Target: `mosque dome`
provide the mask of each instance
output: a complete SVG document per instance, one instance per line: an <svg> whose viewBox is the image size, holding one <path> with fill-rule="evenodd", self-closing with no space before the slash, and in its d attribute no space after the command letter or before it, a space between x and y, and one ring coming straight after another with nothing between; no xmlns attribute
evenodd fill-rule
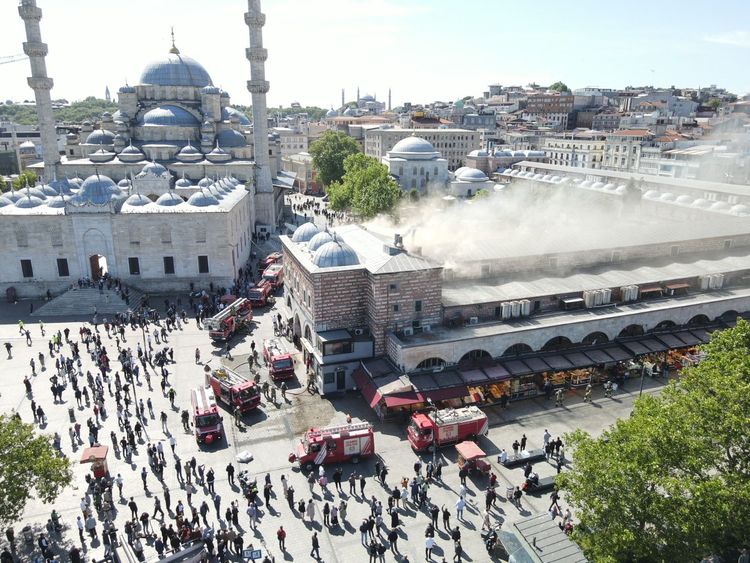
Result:
<svg viewBox="0 0 750 563"><path fill-rule="evenodd" d="M744 215L750 213L750 208L748 208L748 206L742 204L739 204L732 206L729 212L734 215Z"/></svg>
<svg viewBox="0 0 750 563"><path fill-rule="evenodd" d="M208 193L204 190L201 190L191 195L187 202L190 205L197 207L206 207L220 204L216 197Z"/></svg>
<svg viewBox="0 0 750 563"><path fill-rule="evenodd" d="M79 189L82 187L83 183L83 179L80 178L76 172L76 176L75 176L69 180L69 183L76 187L73 189Z"/></svg>
<svg viewBox="0 0 750 563"><path fill-rule="evenodd" d="M192 187L192 183L187 178L183 177L182 177L175 182L175 187L178 188L188 188Z"/></svg>
<svg viewBox="0 0 750 563"><path fill-rule="evenodd" d="M64 195L62 196L58 196L51 198L47 201L47 206L50 208L63 208L70 199L70 196Z"/></svg>
<svg viewBox="0 0 750 563"><path fill-rule="evenodd" d="M107 130L101 129L97 129L90 133L86 139L85 144L110 145L114 143L115 134Z"/></svg>
<svg viewBox="0 0 750 563"><path fill-rule="evenodd" d="M7 198L9 200L13 203L17 202L22 196L23 194L19 191L15 191L11 189L11 190L4 194L3 197Z"/></svg>
<svg viewBox="0 0 750 563"><path fill-rule="evenodd" d="M435 150L432 144L426 140L415 136L411 136L403 139L396 143L390 152L397 153L434 153Z"/></svg>
<svg viewBox="0 0 750 563"><path fill-rule="evenodd" d="M240 124L245 125L250 125L251 123L247 116L242 112L233 107L229 106L224 106L221 111L221 117L222 121L226 121L231 119L234 116L238 117Z"/></svg>
<svg viewBox="0 0 750 563"><path fill-rule="evenodd" d="M659 196L659 200L666 202L671 202L675 200L677 198L671 193L664 193Z"/></svg>
<svg viewBox="0 0 750 563"><path fill-rule="evenodd" d="M203 188L208 187L214 182L210 179L211 178L205 177L198 181L198 187Z"/></svg>
<svg viewBox="0 0 750 563"><path fill-rule="evenodd" d="M313 256L312 260L315 265L322 268L331 267L339 267L350 266L359 264L359 260L353 249L341 241L334 240L321 245Z"/></svg>
<svg viewBox="0 0 750 563"><path fill-rule="evenodd" d="M112 200L124 197L123 193L113 180L106 176L98 174L94 174L86 179L83 183L79 191L75 196L78 203L92 203L96 205L103 205L108 203Z"/></svg>
<svg viewBox="0 0 750 563"><path fill-rule="evenodd" d="M320 232L318 228L314 223L310 222L306 222L299 226L294 232L292 236L292 241L297 243L306 242Z"/></svg>
<svg viewBox="0 0 750 563"><path fill-rule="evenodd" d="M691 205L691 207L696 208L705 208L710 207L711 203L710 201L702 198L697 198L699 199L695 199Z"/></svg>
<svg viewBox="0 0 750 563"><path fill-rule="evenodd" d="M210 76L203 66L192 58L171 51L164 59L149 63L144 69L140 78L140 84L149 85L174 86L186 86L202 88L212 83Z"/></svg>
<svg viewBox="0 0 750 563"><path fill-rule="evenodd" d="M29 188L24 188L21 192L21 196L29 196L36 197L42 200L46 199L47 196L41 188L37 186Z"/></svg>
<svg viewBox="0 0 750 563"><path fill-rule="evenodd" d="M206 155L207 159L212 162L216 162L227 161L231 159L231 155L227 152L217 143L216 147Z"/></svg>
<svg viewBox="0 0 750 563"><path fill-rule="evenodd" d="M124 178L117 183L118 187L124 190L125 190L129 189L131 185L130 181L126 178Z"/></svg>
<svg viewBox="0 0 750 563"><path fill-rule="evenodd" d="M149 162L144 166L139 175L146 175L148 174L156 176L163 176L164 174L168 174L168 170L161 164L157 162Z"/></svg>
<svg viewBox="0 0 750 563"><path fill-rule="evenodd" d="M42 199L33 195L24 195L14 204L18 208L32 208L40 206L44 203Z"/></svg>
<svg viewBox="0 0 750 563"><path fill-rule="evenodd" d="M693 202L693 198L691 196L685 195L681 195L676 198L675 202L682 205L689 205Z"/></svg>
<svg viewBox="0 0 750 563"><path fill-rule="evenodd" d="M488 180L487 176L479 169L471 168L468 167L456 173L456 176L459 181L468 182L484 182Z"/></svg>
<svg viewBox="0 0 750 563"><path fill-rule="evenodd" d="M150 199L144 195L139 193L135 193L137 194L133 194L126 199L125 204L136 207L142 207L148 205L152 203Z"/></svg>
<svg viewBox="0 0 750 563"><path fill-rule="evenodd" d="M145 157L144 153L137 147L131 144L123 149L118 155L119 159L125 162L136 162L144 159Z"/></svg>
<svg viewBox="0 0 750 563"><path fill-rule="evenodd" d="M90 154L89 155L89 159L93 162L98 163L107 162L113 159L116 155L116 153L101 148L96 151Z"/></svg>
<svg viewBox="0 0 750 563"><path fill-rule="evenodd" d="M219 88L212 85L209 85L204 87L201 91L204 94L220 94L220 90Z"/></svg>
<svg viewBox="0 0 750 563"><path fill-rule="evenodd" d="M343 112L344 117L345 116L356 116L356 113L353 108L349 107Z"/></svg>
<svg viewBox="0 0 750 563"><path fill-rule="evenodd" d="M5 207L9 205L13 205L14 203L12 200L7 197L3 195L4 196L0 196L0 208Z"/></svg>
<svg viewBox="0 0 750 563"><path fill-rule="evenodd" d="M242 133L232 129L226 129L219 132L217 136L218 143L223 147L227 147L231 148L236 147L243 147L247 145L246 139Z"/></svg>
<svg viewBox="0 0 750 563"><path fill-rule="evenodd" d="M230 96L228 92L224 90L221 90L220 93L220 97L225 98L229 98Z"/></svg>
<svg viewBox="0 0 750 563"><path fill-rule="evenodd" d="M200 127L201 124L198 118L183 108L175 105L166 104L153 108L142 115L139 124L145 126L166 126L189 127Z"/></svg>
<svg viewBox="0 0 750 563"><path fill-rule="evenodd" d="M202 152L191 144L185 146L177 153L176 158L183 161L194 161L201 160L203 156Z"/></svg>
<svg viewBox="0 0 750 563"><path fill-rule="evenodd" d="M481 149L477 149L470 151L467 156L476 157L487 157L489 153L485 150Z"/></svg>
<svg viewBox="0 0 750 563"><path fill-rule="evenodd" d="M334 109L332 108L326 112L326 117L329 118L337 117L338 116L338 112Z"/></svg>
<svg viewBox="0 0 750 563"><path fill-rule="evenodd" d="M314 235L308 242L307 246L308 250L313 252L317 251L320 247L329 242L333 241L331 234L325 231L321 231Z"/></svg>
<svg viewBox="0 0 750 563"><path fill-rule="evenodd" d="M170 191L163 194L157 199L155 203L161 206L176 206L183 203L183 199L173 192Z"/></svg>
<svg viewBox="0 0 750 563"><path fill-rule="evenodd" d="M731 205L725 201L718 201L711 204L710 208L711 210L716 211L727 211L731 209Z"/></svg>
<svg viewBox="0 0 750 563"><path fill-rule="evenodd" d="M219 188L218 183L213 183L210 187L201 189L219 200L223 199L226 192Z"/></svg>
<svg viewBox="0 0 750 563"><path fill-rule="evenodd" d="M52 186L48 184L41 184L35 187L42 192L44 196L49 197L58 195L58 191Z"/></svg>

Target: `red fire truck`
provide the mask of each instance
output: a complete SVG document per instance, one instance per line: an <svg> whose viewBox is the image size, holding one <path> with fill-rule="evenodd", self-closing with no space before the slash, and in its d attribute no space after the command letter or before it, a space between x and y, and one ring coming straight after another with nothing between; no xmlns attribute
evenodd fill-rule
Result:
<svg viewBox="0 0 750 563"><path fill-rule="evenodd" d="M206 371L206 386L211 388L215 396L222 402L229 406L231 412L233 413L235 408L239 408L242 414L258 407L260 403L260 393L258 385L253 380L248 380L239 374L225 367L217 369Z"/></svg>
<svg viewBox="0 0 750 563"><path fill-rule="evenodd" d="M263 272L262 279L270 284L274 291L279 288L283 285L283 265L280 263L276 263L271 265Z"/></svg>
<svg viewBox="0 0 750 563"><path fill-rule="evenodd" d="M434 446L440 447L480 436L486 436L489 429L488 419L485 413L476 406L469 406L456 409L450 408L428 412L413 413L407 432L408 438L414 450L419 451L430 449Z"/></svg>
<svg viewBox="0 0 750 563"><path fill-rule="evenodd" d="M273 264L280 263L282 260L283 256L281 252L275 252L270 254L263 259L258 262L258 273L261 274L270 266Z"/></svg>
<svg viewBox="0 0 750 563"><path fill-rule="evenodd" d="M252 307L257 308L266 306L268 302L273 300L272 294L273 292L273 288L271 284L268 280L262 279L259 284L248 291L248 299L250 300Z"/></svg>
<svg viewBox="0 0 750 563"><path fill-rule="evenodd" d="M214 316L204 322L209 330L209 337L215 340L226 340L232 337L235 333L248 325L252 320L252 307L250 301L246 298L239 298L227 306Z"/></svg>
<svg viewBox="0 0 750 563"><path fill-rule="evenodd" d="M196 439L198 443L210 444L221 439L223 434L223 428L222 419L219 413L214 394L210 388L201 387L191 388L191 413Z"/></svg>
<svg viewBox="0 0 750 563"><path fill-rule="evenodd" d="M356 423L317 429L311 427L297 445L295 452L291 453L288 458L291 463L299 462L300 466L308 470L317 465L322 465L347 461L358 462L360 458L374 455L374 434L372 426L368 423Z"/></svg>
<svg viewBox="0 0 750 563"><path fill-rule="evenodd" d="M264 340L263 349L263 356L268 367L271 378L277 380L291 379L295 376L293 355L289 354L279 338L273 338Z"/></svg>

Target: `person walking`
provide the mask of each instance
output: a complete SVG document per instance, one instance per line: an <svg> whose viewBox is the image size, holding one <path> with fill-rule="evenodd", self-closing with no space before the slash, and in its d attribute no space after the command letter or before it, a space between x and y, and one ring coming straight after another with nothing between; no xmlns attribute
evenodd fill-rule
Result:
<svg viewBox="0 0 750 563"><path fill-rule="evenodd" d="M283 552L285 552L285 546L286 532L283 527L281 525L277 531L277 538L279 545L279 549Z"/></svg>
<svg viewBox="0 0 750 563"><path fill-rule="evenodd" d="M457 517L458 521L463 519L463 513L466 503L463 497L464 496L460 496L455 505L456 509Z"/></svg>
<svg viewBox="0 0 750 563"><path fill-rule="evenodd" d="M428 560L432 560L432 552L436 544L434 537L429 536L425 538L425 558Z"/></svg>
<svg viewBox="0 0 750 563"><path fill-rule="evenodd" d="M312 548L309 556L314 556L316 560L320 560L319 546L319 542L317 532L314 532L311 540L311 544Z"/></svg>
<svg viewBox="0 0 750 563"><path fill-rule="evenodd" d="M398 532L398 528L393 527L389 532L387 538L390 544L390 551L396 556L399 552L397 543L399 537Z"/></svg>
<svg viewBox="0 0 750 563"><path fill-rule="evenodd" d="M234 480L235 469L231 463L229 463L226 468L226 471L229 485L233 487L235 483Z"/></svg>

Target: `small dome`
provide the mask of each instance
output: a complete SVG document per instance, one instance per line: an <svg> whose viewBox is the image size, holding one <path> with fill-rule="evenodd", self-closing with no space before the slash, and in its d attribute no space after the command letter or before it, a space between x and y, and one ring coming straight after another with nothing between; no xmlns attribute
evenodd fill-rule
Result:
<svg viewBox="0 0 750 563"><path fill-rule="evenodd" d="M184 203L183 199L173 192L170 191L163 194L157 199L155 203L161 206L176 206L180 204Z"/></svg>
<svg viewBox="0 0 750 563"><path fill-rule="evenodd" d="M411 136L403 139L396 143L390 152L399 153L434 153L435 150L432 144L424 139L415 136Z"/></svg>
<svg viewBox="0 0 750 563"><path fill-rule="evenodd" d="M231 159L231 155L220 146L218 144L215 148L207 154L206 153L206 157L209 161L216 162L222 162L227 161Z"/></svg>
<svg viewBox="0 0 750 563"><path fill-rule="evenodd" d="M180 160L187 161L194 161L199 160L203 158L202 152L191 144L185 146L177 153L176 158Z"/></svg>
<svg viewBox="0 0 750 563"><path fill-rule="evenodd" d="M14 203L17 208L32 208L40 206L44 203L42 199L33 195L24 195Z"/></svg>
<svg viewBox="0 0 750 563"><path fill-rule="evenodd" d="M200 88L210 85L212 81L205 68L192 58L184 56L177 53L171 52L165 59L149 63L144 69L140 78L140 84L149 85L176 86L188 86Z"/></svg>
<svg viewBox="0 0 750 563"><path fill-rule="evenodd" d="M101 148L96 151L88 155L90 161L99 163L103 162L107 162L113 159L116 155L116 153Z"/></svg>
<svg viewBox="0 0 750 563"><path fill-rule="evenodd" d="M175 187L178 188L188 188L192 187L192 184L188 178L182 177L175 182Z"/></svg>
<svg viewBox="0 0 750 563"><path fill-rule="evenodd" d="M332 108L326 112L326 118L331 118L336 117L338 116L338 112Z"/></svg>
<svg viewBox="0 0 750 563"><path fill-rule="evenodd" d="M314 223L310 222L306 222L299 226L294 232L292 236L292 241L298 243L304 242L308 242L311 238L320 232L318 228Z"/></svg>
<svg viewBox="0 0 750 563"><path fill-rule="evenodd" d="M42 200L46 199L47 196L42 189L41 190L39 186L35 186L30 188L25 188L20 191L21 196L31 196L36 197Z"/></svg>
<svg viewBox="0 0 750 563"><path fill-rule="evenodd" d="M211 186L213 182L210 178L206 177L205 177L198 181L198 187L203 188Z"/></svg>
<svg viewBox="0 0 750 563"><path fill-rule="evenodd" d="M50 184L41 184L35 187L40 190L46 197L58 195L58 191Z"/></svg>
<svg viewBox="0 0 750 563"><path fill-rule="evenodd" d="M662 201L666 202L670 202L674 201L676 198L675 194L670 193L664 193L660 195L659 200Z"/></svg>
<svg viewBox="0 0 750 563"><path fill-rule="evenodd" d="M359 264L359 260L353 249L341 241L334 240L326 243L319 247L313 256L312 260L315 265L322 268L331 267L339 267L350 266Z"/></svg>
<svg viewBox="0 0 750 563"><path fill-rule="evenodd" d="M711 202L707 200L702 198L697 199L692 202L691 207L696 208L705 208L710 207L711 203Z"/></svg>
<svg viewBox="0 0 750 563"><path fill-rule="evenodd" d="M166 174L169 174L167 169L161 164L157 162L149 162L144 166L139 175L146 175L148 174L156 176L162 176Z"/></svg>
<svg viewBox="0 0 750 563"><path fill-rule="evenodd" d="M329 242L333 241L333 238L330 233L323 231L316 234L308 241L307 246L308 250L313 252L317 251L320 247Z"/></svg>
<svg viewBox="0 0 750 563"><path fill-rule="evenodd" d="M610 184L606 185L602 184L602 188L604 191L611 192L615 192L617 191L617 187L613 184Z"/></svg>
<svg viewBox="0 0 750 563"><path fill-rule="evenodd" d="M189 127L200 127L200 121L188 111L178 106L168 104L157 107L146 112L140 119L139 124L145 126L166 126Z"/></svg>
<svg viewBox="0 0 750 563"><path fill-rule="evenodd" d="M584 180L578 184L578 187L583 188L591 188L592 186L592 182L588 180Z"/></svg>
<svg viewBox="0 0 750 563"><path fill-rule="evenodd" d="M197 207L206 207L220 204L216 197L208 193L204 190L201 190L191 195L187 202L190 205Z"/></svg>
<svg viewBox="0 0 750 563"><path fill-rule="evenodd" d="M535 180L541 180L543 177L543 175L539 173L535 174L533 176L534 181Z"/></svg>
<svg viewBox="0 0 750 563"><path fill-rule="evenodd" d="M70 184L75 186L77 190L78 189L83 185L84 180L77 175L77 172L75 176L69 180Z"/></svg>
<svg viewBox="0 0 750 563"><path fill-rule="evenodd" d="M92 203L96 205L103 205L108 203L114 199L120 199L124 197L123 193L113 180L106 176L98 174L94 174L86 179L83 183L74 200L77 203Z"/></svg>
<svg viewBox="0 0 750 563"><path fill-rule="evenodd" d="M139 156L143 155L143 152L137 147L131 144L125 147L124 147L120 153L120 155L139 155Z"/></svg>
<svg viewBox="0 0 750 563"><path fill-rule="evenodd" d="M621 185L618 187L614 188L614 186L613 186L615 193L620 194L618 195L623 195L627 192L627 188L625 185Z"/></svg>
<svg viewBox="0 0 750 563"><path fill-rule="evenodd" d="M4 195L0 195L0 208L10 205L14 205L14 201Z"/></svg>
<svg viewBox="0 0 750 563"><path fill-rule="evenodd" d="M90 133L86 139L85 144L108 145L112 145L114 142L115 134L107 130L97 129Z"/></svg>
<svg viewBox="0 0 750 563"><path fill-rule="evenodd" d="M344 117L345 116L356 116L356 113L354 109L350 107L343 112Z"/></svg>
<svg viewBox="0 0 750 563"><path fill-rule="evenodd" d="M466 168L457 173L457 177L460 181L467 182L483 182L488 180L487 176L481 170L474 168Z"/></svg>
<svg viewBox="0 0 750 563"><path fill-rule="evenodd" d="M548 182L552 180L552 175L544 175L542 179L542 181Z"/></svg>
<svg viewBox="0 0 750 563"><path fill-rule="evenodd" d="M225 193L222 189L221 190L216 182L207 188L202 188L202 190L216 198L218 201L224 198Z"/></svg>
<svg viewBox="0 0 750 563"><path fill-rule="evenodd" d="M681 195L676 198L675 202L682 205L689 205L693 202L693 198L687 195Z"/></svg>
<svg viewBox="0 0 750 563"><path fill-rule="evenodd" d="M204 94L220 94L220 90L219 88L212 85L210 85L205 87L200 91Z"/></svg>
<svg viewBox="0 0 750 563"><path fill-rule="evenodd" d="M714 211L725 211L730 210L732 206L728 203L725 201L717 201L710 206L710 209Z"/></svg>
<svg viewBox="0 0 750 563"><path fill-rule="evenodd" d="M149 198L144 195L139 193L135 193L130 196L126 199L125 204L135 207L142 207L150 204L153 202Z"/></svg>
<svg viewBox="0 0 750 563"><path fill-rule="evenodd" d="M220 97L225 98L229 98L230 96L228 92L224 90L221 90L220 93Z"/></svg>
<svg viewBox="0 0 750 563"><path fill-rule="evenodd" d="M70 199L70 196L62 195L64 196L58 196L49 199L46 203L49 208L63 208Z"/></svg>
<svg viewBox="0 0 750 563"><path fill-rule="evenodd" d="M750 208L748 208L748 206L742 204L739 204L732 206L729 212L734 215L744 215L750 213Z"/></svg>
<svg viewBox="0 0 750 563"><path fill-rule="evenodd" d="M117 185L122 189L125 190L129 189L131 185L130 180L126 178L123 178L123 179L119 181Z"/></svg>
<svg viewBox="0 0 750 563"><path fill-rule="evenodd" d="M471 151L468 153L468 156L473 157L487 157L489 153L485 150L480 149L476 149Z"/></svg>
<svg viewBox="0 0 750 563"><path fill-rule="evenodd" d="M652 199L650 200L658 199L660 195L659 191L653 190L650 190L646 191L643 197L646 199Z"/></svg>
<svg viewBox="0 0 750 563"><path fill-rule="evenodd" d="M219 132L217 136L217 139L220 146L230 148L247 146L246 140L243 134L233 129L226 129Z"/></svg>
<svg viewBox="0 0 750 563"><path fill-rule="evenodd" d="M121 93L135 93L136 91L134 87L130 86L123 86L119 88L118 92Z"/></svg>

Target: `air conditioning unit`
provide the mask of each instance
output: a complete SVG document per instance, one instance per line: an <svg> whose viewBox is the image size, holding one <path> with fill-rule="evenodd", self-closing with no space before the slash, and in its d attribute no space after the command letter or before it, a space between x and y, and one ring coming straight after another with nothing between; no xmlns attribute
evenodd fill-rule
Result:
<svg viewBox="0 0 750 563"><path fill-rule="evenodd" d="M515 318L520 316L521 309L521 305L519 301L511 301L512 313L512 317Z"/></svg>
<svg viewBox="0 0 750 563"><path fill-rule="evenodd" d="M470 317L469 319L469 323L470 325L474 325L478 324L479 320L478 317L474 316L476 317Z"/></svg>
<svg viewBox="0 0 750 563"><path fill-rule="evenodd" d="M502 303L501 304L501 315L503 320L511 319L512 315L512 306L510 302L504 302Z"/></svg>
<svg viewBox="0 0 750 563"><path fill-rule="evenodd" d="M425 332L430 332L431 330L431 325L427 324L426 324L422 326L422 330Z"/></svg>
<svg viewBox="0 0 750 563"><path fill-rule="evenodd" d="M365 334L365 329L361 328L357 328L353 331L356 336L360 336Z"/></svg>
<svg viewBox="0 0 750 563"><path fill-rule="evenodd" d="M705 290L709 289L711 281L711 275L704 275L706 276L701 276L699 277L700 283L700 288L701 290Z"/></svg>
<svg viewBox="0 0 750 563"><path fill-rule="evenodd" d="M527 299L525 299L520 301L521 305L521 315L524 316L529 316L531 312L531 301Z"/></svg>
<svg viewBox="0 0 750 563"><path fill-rule="evenodd" d="M407 327L403 329L403 332L404 336L413 336L414 332L414 329L410 327Z"/></svg>

